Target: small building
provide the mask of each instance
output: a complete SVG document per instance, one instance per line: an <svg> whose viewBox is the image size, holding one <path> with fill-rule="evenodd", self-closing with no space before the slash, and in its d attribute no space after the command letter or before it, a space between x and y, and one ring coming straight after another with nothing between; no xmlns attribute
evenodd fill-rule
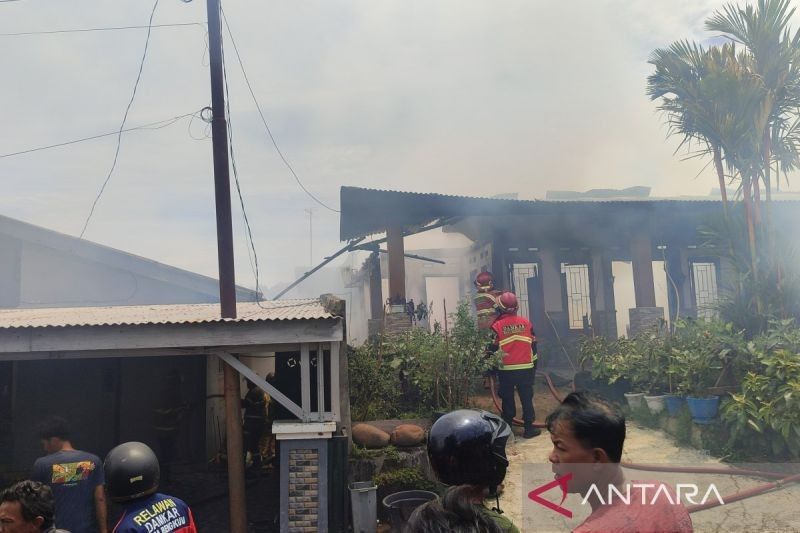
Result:
<svg viewBox="0 0 800 533"><path fill-rule="evenodd" d="M345 305L334 297L263 302L256 292L237 286L238 319L220 319L218 280L101 245L0 216L0 480L25 477L40 451L33 427L46 415L64 415L72 424L78 446L102 456L118 443L133 439L148 443L159 453L154 410L177 405L186 406L174 452L181 462L202 465L225 446L225 417L222 382L224 364L234 365L239 373L270 389L263 379L268 372L275 372L278 387L269 391L282 407L276 430L282 442L282 516L286 527L299 523L320 529L343 521L344 502L331 503L327 490L342 496L342 489L328 478L344 462L330 459L329 448L347 453L335 436L348 432L349 414L344 351ZM292 487L286 466L293 462L310 471L316 468L317 484L313 489ZM300 491L317 505L300 509L289 490Z"/></svg>
<svg viewBox="0 0 800 533"><path fill-rule="evenodd" d="M134 440L146 442L158 452L159 446L151 415L156 408L181 404L195 406L181 428L182 440L221 446L219 430L225 427L224 411L207 402L208 397L222 395L222 368L226 363L265 390L285 409L273 427L280 442L281 531L291 531L304 527L326 532L331 514L341 523L344 501L329 503L331 494L343 497L344 489L330 481L329 471L345 468L347 445L332 445L335 435L348 434L349 406L344 336L343 305L336 299L241 303L237 319L221 319L216 304L201 304L0 310L0 362L3 379L1 386L33 399L26 404L12 406L10 425L11 444L2 457L14 469L28 470L38 453L32 427L43 414L69 415L81 440L81 447L102 455L118 443ZM268 358L273 359L279 391L239 359ZM182 386L186 367L207 379L207 388ZM107 369L116 369L109 383L103 372ZM82 369L83 375L74 378L74 368ZM185 362L176 372L176 360Z"/></svg>

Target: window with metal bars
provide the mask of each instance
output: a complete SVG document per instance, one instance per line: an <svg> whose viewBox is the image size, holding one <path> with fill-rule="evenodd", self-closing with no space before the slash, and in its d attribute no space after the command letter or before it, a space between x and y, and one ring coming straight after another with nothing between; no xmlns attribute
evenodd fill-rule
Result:
<svg viewBox="0 0 800 533"><path fill-rule="evenodd" d="M573 264L561 263L561 270L565 277L565 282L569 324L570 329L585 329L591 325L591 301L589 275L589 268L587 264Z"/></svg>

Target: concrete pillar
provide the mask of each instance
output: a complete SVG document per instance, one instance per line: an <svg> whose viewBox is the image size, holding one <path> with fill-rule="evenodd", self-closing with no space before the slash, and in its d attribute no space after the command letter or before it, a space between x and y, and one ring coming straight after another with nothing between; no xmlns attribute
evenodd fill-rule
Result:
<svg viewBox="0 0 800 533"><path fill-rule="evenodd" d="M369 258L369 264L368 268L369 272L370 315L370 319L379 319L383 318L384 300L382 296L380 256L377 252L373 252Z"/></svg>
<svg viewBox="0 0 800 533"><path fill-rule="evenodd" d="M21 280L22 244L19 240L0 235L0 281L0 308L16 308L20 306L21 298Z"/></svg>
<svg viewBox="0 0 800 533"><path fill-rule="evenodd" d="M591 269L593 293L592 297L593 309L592 327L596 333L610 338L616 338L616 315L613 290L613 280L611 270L611 262L602 249L594 249L591 255Z"/></svg>
<svg viewBox="0 0 800 533"><path fill-rule="evenodd" d="M652 261L652 245L649 234L639 233L632 238L631 245L631 254L636 307L629 310L631 335L636 336L657 329L664 315L664 309L656 306Z"/></svg>
<svg viewBox="0 0 800 533"><path fill-rule="evenodd" d="M388 265L389 275L389 295L393 303L401 303L405 301L406 294L405 287L405 266L403 232L401 228L388 228L387 233Z"/></svg>
<svg viewBox="0 0 800 533"><path fill-rule="evenodd" d="M649 235L645 234L638 234L631 240L631 253L634 283L635 299L637 307L655 307L655 295L654 282L652 268L652 244Z"/></svg>
<svg viewBox="0 0 800 533"><path fill-rule="evenodd" d="M495 233L491 248L491 265L490 270L493 274L495 286L501 290L511 290L511 285L508 270L508 263L507 259L508 245L507 237L501 232Z"/></svg>
<svg viewBox="0 0 800 533"><path fill-rule="evenodd" d="M551 249L540 249L539 254L541 262L541 271L543 287L545 310L549 312L563 312L562 291L562 278L560 270L560 265L555 251Z"/></svg>

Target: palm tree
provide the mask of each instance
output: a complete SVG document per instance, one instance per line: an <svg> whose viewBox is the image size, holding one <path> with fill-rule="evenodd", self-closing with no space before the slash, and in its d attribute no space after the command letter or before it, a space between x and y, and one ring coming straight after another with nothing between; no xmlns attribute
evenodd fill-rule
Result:
<svg viewBox="0 0 800 533"><path fill-rule="evenodd" d="M687 41L678 41L668 48L655 50L649 62L655 66L655 73L648 77L647 92L651 99L662 99L658 109L666 114L671 133L682 136L681 146L695 141L698 147L689 153L692 158L711 155L717 173L722 197L725 220L729 221L726 187L726 175L739 180L747 220L750 267L754 279L758 277L756 226L751 190L761 171L761 124L765 121L764 102L766 98L762 81L754 74L751 58L732 43L708 49Z"/></svg>
<svg viewBox="0 0 800 533"><path fill-rule="evenodd" d="M763 111L766 116L756 125L761 135L761 148L762 168L759 174L765 185L768 211L771 198L771 173L773 158L777 150L785 161L787 157L794 162L797 158L796 146L791 142L787 143L780 135L793 133L795 120L800 101L800 30L792 35L788 25L796 9L790 7L790 0L759 0L756 7L748 4L743 9L731 3L713 14L706 22L706 29L722 33L730 39L744 46L752 60L751 67L754 73L763 82L765 94ZM759 195L758 177L753 184L753 194ZM787 150L795 154L787 154Z"/></svg>

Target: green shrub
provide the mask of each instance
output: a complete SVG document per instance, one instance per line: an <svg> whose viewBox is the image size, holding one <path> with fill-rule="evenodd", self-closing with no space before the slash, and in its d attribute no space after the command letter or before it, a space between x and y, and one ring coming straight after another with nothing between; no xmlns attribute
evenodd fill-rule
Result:
<svg viewBox="0 0 800 533"><path fill-rule="evenodd" d="M753 369L746 374L741 384L741 392L732 394L722 407L723 418L731 430L731 445L761 455L767 444L767 453L777 458L786 457L800 458L800 331L790 319L771 323L768 330L748 344L748 349L754 360Z"/></svg>
<svg viewBox="0 0 800 533"><path fill-rule="evenodd" d="M382 472L374 477L373 482L384 492L389 493L406 490L425 490L433 492L439 492L440 487L437 483L427 479L424 472L421 467L406 467Z"/></svg>
<svg viewBox="0 0 800 533"><path fill-rule="evenodd" d="M351 396L351 408L354 420L362 420L400 417L407 418L427 417L437 410L452 410L469 406L469 396L492 360L484 358L489 334L478 329L471 315L469 302L462 301L454 314L454 326L446 335L440 326L431 332L423 328L414 328L402 335L388 336L354 350L349 361Z"/></svg>

